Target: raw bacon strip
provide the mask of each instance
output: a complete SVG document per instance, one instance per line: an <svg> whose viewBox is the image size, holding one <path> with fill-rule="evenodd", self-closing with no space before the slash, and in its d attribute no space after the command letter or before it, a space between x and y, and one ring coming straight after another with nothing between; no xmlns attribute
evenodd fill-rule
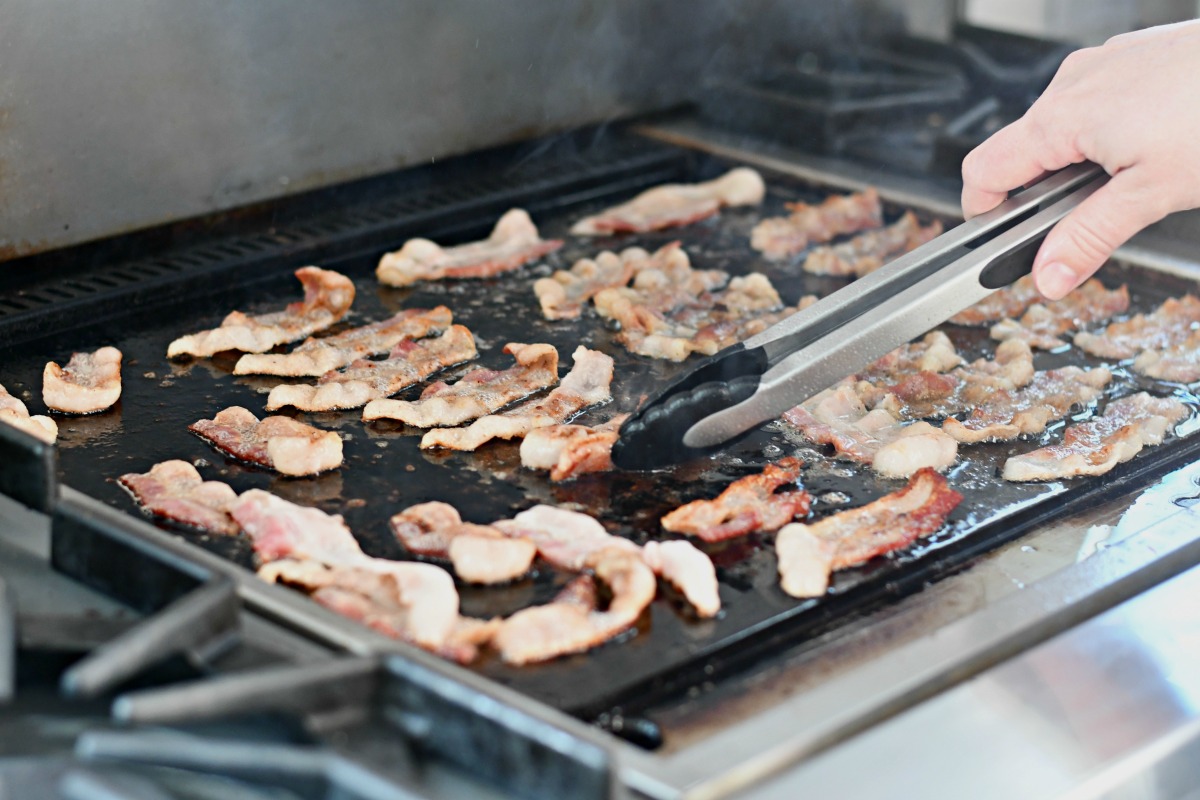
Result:
<svg viewBox="0 0 1200 800"><path fill-rule="evenodd" d="M717 179L695 184L667 184L644 191L632 200L580 220L571 229L571 234L579 236L593 236L620 233L648 232L686 225L716 214L720 208L760 204L765 194L765 183L755 170L743 167L734 169Z"/></svg>
<svg viewBox="0 0 1200 800"><path fill-rule="evenodd" d="M424 280L483 278L510 271L559 249L564 243L560 240L543 240L527 212L521 209L511 209L502 216L487 239L446 249L427 239L417 238L407 241L399 251L388 253L383 256L376 270L378 281L389 286L402 287Z"/></svg>
<svg viewBox="0 0 1200 800"><path fill-rule="evenodd" d="M612 448L618 436L619 427L629 415L621 414L596 427L571 424L554 425L530 431L524 438L520 447L521 464L529 469L549 470L551 481L564 481L586 473L611 471L613 467L611 456Z"/></svg>
<svg viewBox="0 0 1200 800"><path fill-rule="evenodd" d="M708 556L689 542L681 540L666 541L649 541L642 547L642 558L654 573L682 591L700 617L714 617L721 608L714 565Z"/></svg>
<svg viewBox="0 0 1200 800"><path fill-rule="evenodd" d="M810 440L818 444L832 444L840 456L869 465L883 477L906 477L923 468L944 469L955 462L957 455L957 442L946 433L925 422L903 424L885 408L877 408L869 412L851 385L844 385L827 390L783 414L784 420L798 429Z"/></svg>
<svg viewBox="0 0 1200 800"><path fill-rule="evenodd" d="M782 588L791 596L801 598L821 596L826 592L831 572L864 563L877 556L905 547L917 539L934 533L943 526L947 517L962 500L962 496L948 486L945 478L931 469L922 469L914 475L907 486L864 506L827 517L813 524L793 523L781 529L775 540Z"/></svg>
<svg viewBox="0 0 1200 800"><path fill-rule="evenodd" d="M68 413L87 414L99 412L110 408L120 397L122 388L120 371L122 359L121 351L113 347L102 347L94 353L74 353L64 369L52 361L46 364L43 375L43 400L50 409Z"/></svg>
<svg viewBox="0 0 1200 800"><path fill-rule="evenodd" d="M237 459L268 468L290 476L314 475L341 466L343 458L342 441L336 432L322 430L285 416L269 416L261 421L245 408L234 406L220 412L211 420L200 420L189 426L190 430L208 441L218 449Z"/></svg>
<svg viewBox="0 0 1200 800"><path fill-rule="evenodd" d="M811 243L827 242L839 235L853 233L882 225L882 210L877 190L871 187L859 193L831 196L818 205L803 203L788 203L790 216L764 219L755 226L751 235L751 246L773 260L782 259L800 252Z"/></svg>
<svg viewBox="0 0 1200 800"><path fill-rule="evenodd" d="M0 422L6 423L52 445L57 438L58 428L54 420L48 417L40 415L31 416L24 402L10 393L0 384Z"/></svg>
<svg viewBox="0 0 1200 800"><path fill-rule="evenodd" d="M948 321L953 324L977 327L1000 321L1007 318L1015 318L1036 302L1042 298L1036 287L1032 275L1025 275L1011 285L998 290L983 300L951 317Z"/></svg>
<svg viewBox="0 0 1200 800"><path fill-rule="evenodd" d="M1073 339L1074 344L1089 354L1110 359L1128 359L1147 351L1161 351L1181 343L1200 325L1200 299L1189 294L1180 299L1170 298L1151 314L1138 314L1125 321L1110 324L1102 331L1097 333L1079 332Z"/></svg>
<svg viewBox="0 0 1200 800"><path fill-rule="evenodd" d="M430 384L416 401L377 399L367 404L363 413L363 420L392 419L417 427L453 426L479 418L558 382L558 352L550 344L534 344L508 343L503 351L515 357L517 365L503 372L481 368L473 370L452 386L442 381Z"/></svg>
<svg viewBox="0 0 1200 800"><path fill-rule="evenodd" d="M579 318L585 303L603 289L623 287L637 274L645 270L653 270L666 275L681 270L678 262L682 261L682 269L691 270L678 241L662 247L653 254L639 247L628 248L619 254L604 250L594 259L581 259L569 270L557 270L551 277L538 279L533 286L545 319L552 320Z"/></svg>
<svg viewBox="0 0 1200 800"><path fill-rule="evenodd" d="M464 428L433 428L424 435L419 446L423 449L444 448L459 450L474 450L493 439L509 439L522 437L532 430L564 422L588 407L609 401L614 362L608 355L579 346L573 354L574 365L559 385L544 398L528 402L506 411L481 417Z"/></svg>
<svg viewBox="0 0 1200 800"><path fill-rule="evenodd" d="M345 331L336 335L320 339L310 338L286 354L247 354L240 357L234 368L234 375L260 374L293 377L316 377L345 366L365 356L385 353L404 340L417 339L442 333L452 322L452 314L446 306L439 306L433 309L411 309L399 312L390 319Z"/></svg>
<svg viewBox="0 0 1200 800"><path fill-rule="evenodd" d="M1146 350L1135 359L1133 367L1136 372L1160 380L1183 383L1192 383L1200 380L1200 332L1193 332L1189 337L1177 344L1163 350Z"/></svg>
<svg viewBox="0 0 1200 800"><path fill-rule="evenodd" d="M223 351L234 350L249 353L263 353L278 345L299 340L332 326L349 311L355 296L353 281L339 273L310 266L296 270L295 274L305 287L304 301L290 304L282 311L253 316L234 310L223 320L220 327L184 336L170 343L167 354L169 358L184 355L207 357Z"/></svg>
<svg viewBox="0 0 1200 800"><path fill-rule="evenodd" d="M512 581L526 574L536 553L535 545L526 538L509 537L494 527L463 522L456 509L446 503L431 502L413 506L391 517L389 524L395 537L412 553L451 560L457 576L468 582L490 584Z"/></svg>
<svg viewBox="0 0 1200 800"><path fill-rule="evenodd" d="M1043 432L1049 422L1063 418L1074 407L1089 403L1098 398L1111 379L1111 373L1104 368L1085 370L1075 367L1064 368L1036 373L1029 385L1015 392L997 390L984 401L975 406L969 416L962 422L952 417L943 422L942 429L959 442L970 443L1011 440L1023 435Z"/></svg>
<svg viewBox="0 0 1200 800"><path fill-rule="evenodd" d="M1066 345L1061 335L1093 323L1102 321L1124 312L1128 308L1129 298L1127 287L1123 286L1116 290L1107 290L1097 279L1091 279L1062 299L1048 304L1033 304L1017 322L1008 318L991 327L991 337L998 340L1019 338L1028 342L1031 347L1049 350Z"/></svg>
<svg viewBox="0 0 1200 800"><path fill-rule="evenodd" d="M418 382L447 367L473 359L478 355L474 340L469 330L461 325L453 325L437 338L417 341L405 340L396 345L386 359L381 361L357 360L342 370L325 373L316 384L282 384L273 388L268 395L267 410L275 410L288 406L307 411L324 411L359 407L374 399L384 398Z"/></svg>
<svg viewBox="0 0 1200 800"><path fill-rule="evenodd" d="M146 513L211 534L232 535L239 533L239 526L230 515L230 510L238 498L237 493L227 484L217 481L204 481L196 469L190 463L180 460L169 460L155 465L146 473L130 473L120 476L119 483Z"/></svg>
<svg viewBox="0 0 1200 800"><path fill-rule="evenodd" d="M859 234L849 241L836 245L815 248L806 258L802 269L810 274L860 277L876 270L889 261L908 252L940 235L944 226L937 220L927 226L921 226L915 215L909 210L896 222L889 226Z"/></svg>
<svg viewBox="0 0 1200 800"><path fill-rule="evenodd" d="M713 500L697 500L677 508L663 517L660 522L665 530L695 536L707 542L716 542L758 531L775 530L799 517L808 515L812 498L805 490L796 488L781 492L776 491L780 486L797 484L803 461L790 457L766 466L761 474L747 476L735 481Z"/></svg>
<svg viewBox="0 0 1200 800"><path fill-rule="evenodd" d="M1047 481L1070 477L1103 475L1118 464L1129 460L1144 447L1159 445L1170 428L1189 414L1187 406L1174 398L1156 398L1146 393L1139 393L1109 403L1102 416L1083 423L1067 427L1061 444L1053 445L1007 459L1003 469L1003 479L1011 481Z"/></svg>

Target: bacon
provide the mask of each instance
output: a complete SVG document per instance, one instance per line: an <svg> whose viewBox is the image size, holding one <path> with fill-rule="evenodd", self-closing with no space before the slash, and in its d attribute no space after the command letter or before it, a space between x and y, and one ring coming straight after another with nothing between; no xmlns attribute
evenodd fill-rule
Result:
<svg viewBox="0 0 1200 800"><path fill-rule="evenodd" d="M290 476L302 476L313 475L339 467L343 461L342 440L335 431L324 431L285 416L269 416L261 421L245 408L234 406L221 411L211 420L200 420L190 425L189 429L212 444L216 448L239 460L265 467Z"/></svg>
<svg viewBox="0 0 1200 800"><path fill-rule="evenodd" d="M551 480L556 482L571 479L581 474L612 471L611 450L618 436L619 427L629 415L619 414L602 424L594 427L572 424L553 425L533 430L526 435L520 447L521 464L529 469L549 470Z"/></svg>
<svg viewBox="0 0 1200 800"><path fill-rule="evenodd" d="M325 373L315 386L307 384L282 384L273 388L268 395L267 410L275 410L288 406L307 411L323 411L354 408L398 392L447 367L473 359L477 356L474 338L468 329L460 325L453 325L437 338L418 341L404 340L394 347L387 359L381 361L357 360L342 370Z"/></svg>
<svg viewBox="0 0 1200 800"><path fill-rule="evenodd" d="M716 542L758 531L776 530L794 519L809 514L811 496L802 489L795 488L780 492L775 491L785 485L793 486L798 482L803 462L792 456L767 465L761 473L744 477L733 482L714 500L697 500L677 508L660 519L662 527L668 531L695 536L707 542Z"/></svg>
<svg viewBox="0 0 1200 800"><path fill-rule="evenodd" d="M416 427L454 426L487 415L558 382L558 352L550 344L534 344L508 343L503 351L516 357L516 366L502 372L480 368L467 373L461 380L452 385L440 381L429 385L416 401L376 399L367 404L363 413L363 420L394 419Z"/></svg>
<svg viewBox="0 0 1200 800"><path fill-rule="evenodd" d="M54 420L46 416L38 415L30 415L24 402L10 393L0 384L0 421L7 424L50 444L55 443L58 432L58 427Z"/></svg>
<svg viewBox="0 0 1200 800"><path fill-rule="evenodd" d="M564 422L588 407L609 401L614 362L608 355L579 346L573 354L574 365L562 382L544 398L527 402L506 411L481 417L465 428L433 428L424 435L419 446L423 449L442 448L458 450L474 450L493 439L521 438L534 429Z"/></svg>
<svg viewBox="0 0 1200 800"><path fill-rule="evenodd" d="M827 242L839 235L853 233L882 225L882 210L877 190L871 187L859 193L830 196L820 204L788 203L789 216L764 219L755 226L751 234L751 246L772 260L779 260L800 252L813 243Z"/></svg>
<svg viewBox="0 0 1200 800"><path fill-rule="evenodd" d="M742 167L731 170L719 178L696 184L666 184L645 191L629 201L578 221L570 230L573 235L588 236L655 231L689 224L716 214L723 207L729 207L760 204L765 194L765 183L755 170Z"/></svg>
<svg viewBox="0 0 1200 800"><path fill-rule="evenodd" d="M1162 350L1145 350L1134 360L1133 367L1136 372L1160 380L1183 383L1193 383L1200 379L1200 332L1195 332L1177 344Z"/></svg>
<svg viewBox="0 0 1200 800"><path fill-rule="evenodd" d="M944 229L938 220L927 226L921 226L915 215L909 210L896 222L889 226L859 234L849 241L837 245L814 248L803 262L803 270L812 274L861 277L876 270L889 261L908 252L940 235Z"/></svg>
<svg viewBox="0 0 1200 800"><path fill-rule="evenodd" d="M403 341L442 333L452 322L452 314L446 306L439 306L433 309L411 309L399 312L390 319L352 329L321 339L309 338L288 354L247 354L240 357L234 368L234 375L260 374L293 377L318 377L367 356L385 353Z"/></svg>
<svg viewBox="0 0 1200 800"><path fill-rule="evenodd" d="M121 351L113 347L102 347L93 353L75 352L64 369L54 362L46 363L43 375L43 400L50 409L66 413L87 414L99 412L108 409L120 398L122 387L120 370L122 359Z"/></svg>
<svg viewBox="0 0 1200 800"><path fill-rule="evenodd" d="M1076 330L1086 325L1102 321L1124 312L1128 308L1129 298L1127 287L1123 286L1116 290L1107 290L1097 279L1091 279L1062 299L1046 304L1035 304L1029 307L1019 321L1005 319L991 327L991 337L998 340L1019 338L1028 342L1031 347L1049 350L1066 345L1060 337L1065 333Z"/></svg>
<svg viewBox="0 0 1200 800"><path fill-rule="evenodd" d="M1118 464L1129 460L1144 447L1159 445L1170 428L1190 413L1186 405L1173 398L1156 398L1144 392L1110 402L1101 417L1067 427L1061 444L1052 445L1007 459L1003 469L1003 479L1011 481L1047 481L1070 477L1104 475Z"/></svg>
<svg viewBox="0 0 1200 800"><path fill-rule="evenodd" d="M622 251L619 255L610 251L604 251L598 254L594 260L586 258L576 261L570 270L557 270L550 278L540 278L534 282L533 289L542 309L543 316L548 320L573 319L581 315L584 304L602 289L623 286L630 281L638 269L638 265L653 258L645 249L634 247ZM658 250L654 257L677 250L677 243Z"/></svg>
<svg viewBox="0 0 1200 800"><path fill-rule="evenodd" d="M331 327L349 311L355 296L353 281L339 273L310 266L296 270L295 274L304 286L305 296L303 301L290 304L282 311L253 316L234 310L223 320L220 327L184 336L169 343L168 358L184 355L207 357L223 351L234 350L249 353L263 353L278 345L300 340L314 333Z"/></svg>
<svg viewBox="0 0 1200 800"><path fill-rule="evenodd" d="M1035 284L1032 275L1025 275L1011 285L997 290L983 300L951 317L948 321L953 324L977 327L1000 321L1007 318L1014 318L1021 314L1030 306L1039 301L1042 297Z"/></svg>
<svg viewBox="0 0 1200 800"><path fill-rule="evenodd" d="M951 417L943 422L942 429L959 442L966 443L1012 440L1022 435L1041 433L1049 422L1063 418L1074 407L1087 404L1098 398L1111 379L1111 373L1105 368L1086 370L1075 367L1064 368L1036 373L1029 385L1015 392L998 389L986 399L974 406L969 416L963 422Z"/></svg>
<svg viewBox="0 0 1200 800"><path fill-rule="evenodd" d="M1089 354L1110 359L1129 359L1145 351L1159 351L1181 343L1200 325L1200 299L1190 294L1179 299L1171 298L1150 314L1137 314L1125 321L1112 323L1099 333L1079 332L1074 338L1074 344Z"/></svg>
<svg viewBox="0 0 1200 800"><path fill-rule="evenodd" d="M239 527L229 513L238 496L230 486L218 481L204 481L196 469L190 463L180 460L169 460L155 465L146 473L128 473L119 477L118 482L133 498L145 513L207 533L221 535L233 535L239 533Z"/></svg>
<svg viewBox="0 0 1200 800"><path fill-rule="evenodd" d="M700 617L714 617L722 607L718 593L715 567L709 557L689 542L682 540L666 541L649 541L642 547L642 558L652 571L680 590Z"/></svg>
<svg viewBox="0 0 1200 800"><path fill-rule="evenodd" d="M941 529L947 517L961 503L962 495L950 488L945 478L927 467L914 474L906 487L861 507L838 513L811 524L793 523L781 529L775 540L782 588L791 596L800 598L821 596L826 592L831 572L865 563L875 557L904 547Z"/></svg>
<svg viewBox="0 0 1200 800"><path fill-rule="evenodd" d="M454 247L444 248L429 240L421 238L409 239L399 251L387 253L381 259L376 271L377 279L386 286L403 287L425 280L485 278L510 271L559 249L564 243L560 240L543 240L527 212L521 209L511 209L502 216L487 239Z"/></svg>
<svg viewBox="0 0 1200 800"><path fill-rule="evenodd" d="M431 502L413 506L393 516L389 522L394 535L409 551L420 555L450 559L458 576L467 582L489 584L512 581L526 574L536 553L535 545L526 538L509 537L494 527L463 522L455 507L439 502Z"/></svg>

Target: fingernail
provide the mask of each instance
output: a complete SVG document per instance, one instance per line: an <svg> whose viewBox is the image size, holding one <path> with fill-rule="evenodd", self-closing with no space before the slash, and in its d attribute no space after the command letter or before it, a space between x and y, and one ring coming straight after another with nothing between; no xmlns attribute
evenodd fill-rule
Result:
<svg viewBox="0 0 1200 800"><path fill-rule="evenodd" d="M1065 264L1058 262L1053 262L1046 265L1039 270L1036 279L1037 288L1043 295L1052 300L1060 299L1074 289L1078 282L1075 272Z"/></svg>

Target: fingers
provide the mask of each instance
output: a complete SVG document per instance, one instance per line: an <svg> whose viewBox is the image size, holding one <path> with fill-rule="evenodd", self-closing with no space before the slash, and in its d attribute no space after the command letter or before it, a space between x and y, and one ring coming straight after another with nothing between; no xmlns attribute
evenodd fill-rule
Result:
<svg viewBox="0 0 1200 800"><path fill-rule="evenodd" d="M1142 229L1165 216L1166 206L1158 196L1162 190L1144 177L1144 171L1134 167L1120 172L1055 226L1044 241L1034 262L1033 272L1038 291L1051 300L1060 299L1086 280L1112 255L1113 251Z"/></svg>
<svg viewBox="0 0 1200 800"><path fill-rule="evenodd" d="M1005 199L1009 191L1034 181L1047 172L1060 169L1073 162L1074 153L1060 146L1050 146L1042 132L1042 127L1033 122L1031 114L1027 114L999 131L968 154L963 163L963 178L962 205L964 216L968 219L993 208Z"/></svg>

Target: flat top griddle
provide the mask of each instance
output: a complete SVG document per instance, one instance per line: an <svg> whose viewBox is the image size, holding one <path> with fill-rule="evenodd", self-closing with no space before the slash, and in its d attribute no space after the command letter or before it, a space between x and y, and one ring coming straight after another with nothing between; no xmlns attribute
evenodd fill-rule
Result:
<svg viewBox="0 0 1200 800"><path fill-rule="evenodd" d="M470 521L489 522L543 502L594 514L612 532L639 542L671 536L658 528L658 517L681 503L715 495L731 481L785 455L798 454L808 463L801 482L813 494L815 517L862 504L905 484L877 478L869 469L832 459L778 424L768 425L716 457L651 474L596 474L559 484L519 466L518 443L493 443L472 454L419 451L420 432L389 421L363 425L360 410L295 415L322 428L336 429L345 439L345 466L316 478L289 479L225 458L187 430L188 424L236 404L264 416L265 393L277 379L231 375L235 357L168 363L166 344L182 333L215 326L233 306L228 298L215 294L169 314L143 310L69 333L47 336L0 351L0 381L40 414L41 369L48 359L64 362L72 351L114 344L125 353L123 399L108 412L86 417L58 416L60 478L66 484L136 515L133 503L112 479L174 457L195 462L205 478L227 481L238 491L261 487L293 501L343 515L368 554L390 558L409 558L388 532L387 518L411 504L432 500L450 502ZM1194 457L1200 437L1186 437L1197 426L1194 414L1164 446L1146 451L1104 478L1028 485L1004 483L998 473L1006 457L1060 439L1063 423L1028 441L960 447L960 460L947 476L965 498L945 530L909 549L836 574L825 598L796 601L779 590L770 535L753 535L716 546L702 545L717 565L723 611L715 620L699 620L673 590L665 586L635 631L588 653L523 668L510 668L489 653L471 668L538 700L590 720L615 708L628 712L738 666L780 641L799 642L882 600L915 590L1039 522L1066 513L1114 487L1142 480ZM577 344L602 350L616 359L613 403L586 413L581 421L597 422L627 410L687 366L628 355L602 320L589 310L579 321L543 321L531 287L533 280L602 250L682 241L696 268L722 268L735 275L757 270L768 274L788 304L809 293L829 294L845 282L803 274L797 262L771 263L748 247L749 230L760 218L784 213L784 201L821 199L828 190L767 172L768 196L762 208L729 210L688 228L647 235L593 239L566 236L571 221L610 202L588 202L535 220L546 237L566 237L567 246L541 263L495 279L424 284L404 290L382 287L373 279L379 251L325 257L320 264L354 277L359 291L352 313L336 330L384 318L400 309L447 304L478 339L479 360L436 377L454 376L478 364L501 369L512 363L500 350L507 341L547 341L559 348L564 374ZM495 589L460 585L463 613L486 618L548 601L571 576L542 566L533 577ZM1190 281L1140 268L1110 263L1099 276L1108 285L1129 283L1133 314L1196 288ZM299 297L299 285L289 273L305 261L276 261L253 275L255 301L235 304L248 313L272 310ZM1159 394L1175 393L1196 409L1200 401L1185 387L1150 381L1120 368L1101 402L1144 389ZM252 551L246 538L216 538L178 530L179 535L252 569ZM984 331L948 326L944 328L967 359L995 352ZM1035 355L1037 369L1102 363L1071 349ZM706 156L692 156L690 180L712 177L732 165ZM495 219L480 217L468 239ZM889 221L904 210L890 205Z"/></svg>

